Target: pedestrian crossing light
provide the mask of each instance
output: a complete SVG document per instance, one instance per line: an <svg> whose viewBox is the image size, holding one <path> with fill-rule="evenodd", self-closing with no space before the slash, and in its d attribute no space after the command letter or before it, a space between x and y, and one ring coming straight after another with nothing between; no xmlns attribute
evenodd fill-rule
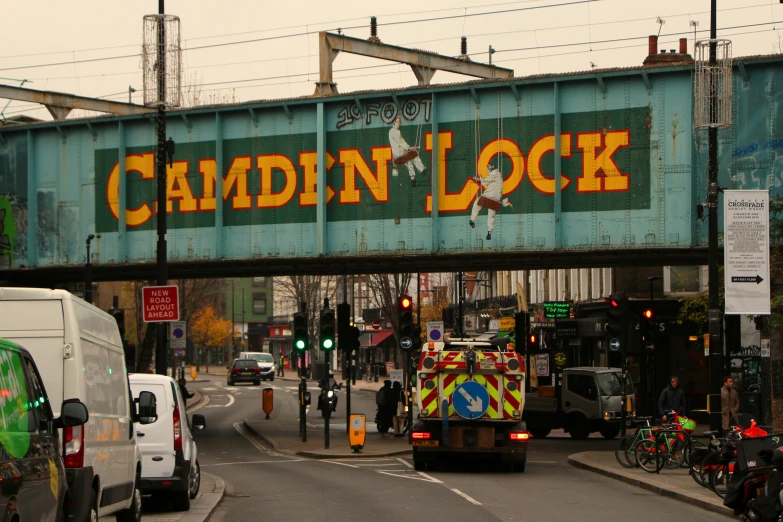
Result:
<svg viewBox="0 0 783 522"><path fill-rule="evenodd" d="M335 347L335 316L334 311L330 308L326 307L321 309L320 314L320 345L322 350L333 350Z"/></svg>
<svg viewBox="0 0 783 522"><path fill-rule="evenodd" d="M295 349L299 351L305 351L308 347L308 338L307 315L301 311L294 314L294 326L293 330L294 344Z"/></svg>
<svg viewBox="0 0 783 522"><path fill-rule="evenodd" d="M398 298L397 306L398 318L398 326L400 338L400 347L405 350L410 350L413 346L413 339L415 335L413 323L412 306L412 300L410 296L404 295Z"/></svg>

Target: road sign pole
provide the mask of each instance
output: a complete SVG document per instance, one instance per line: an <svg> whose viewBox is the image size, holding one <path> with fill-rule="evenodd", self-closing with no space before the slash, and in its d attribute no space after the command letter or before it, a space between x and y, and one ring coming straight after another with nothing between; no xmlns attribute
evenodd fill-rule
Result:
<svg viewBox="0 0 783 522"><path fill-rule="evenodd" d="M325 413L324 418L324 449L330 449L330 440L329 436L331 407L331 401L328 400L328 392L330 388L329 367L330 369L330 352L326 351L326 368L325 385L322 390L323 399L322 404L323 412Z"/></svg>

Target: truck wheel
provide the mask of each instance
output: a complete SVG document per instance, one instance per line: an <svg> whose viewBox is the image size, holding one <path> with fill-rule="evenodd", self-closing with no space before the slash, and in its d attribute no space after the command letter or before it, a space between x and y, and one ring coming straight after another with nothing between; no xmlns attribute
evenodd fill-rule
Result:
<svg viewBox="0 0 783 522"><path fill-rule="evenodd" d="M569 424L568 428L571 438L578 440L584 440L588 438L590 434L585 417L583 415L575 414L569 416Z"/></svg>
<svg viewBox="0 0 783 522"><path fill-rule="evenodd" d="M547 427L542 427L540 426L535 428L531 427L528 428L528 432L535 438L544 438L548 436L551 432L551 428Z"/></svg>
<svg viewBox="0 0 783 522"><path fill-rule="evenodd" d="M601 429L600 432L603 437L607 439L612 439L616 438L619 434L620 433L620 429L616 428L612 428L610 429Z"/></svg>

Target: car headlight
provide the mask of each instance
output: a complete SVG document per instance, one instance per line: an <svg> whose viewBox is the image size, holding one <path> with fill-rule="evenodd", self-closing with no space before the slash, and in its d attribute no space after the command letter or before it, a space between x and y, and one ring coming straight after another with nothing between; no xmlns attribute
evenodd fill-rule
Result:
<svg viewBox="0 0 783 522"><path fill-rule="evenodd" d="M327 397L331 399L334 395L334 392L332 391L328 391L327 396Z"/></svg>
<svg viewBox="0 0 783 522"><path fill-rule="evenodd" d="M603 416L604 420L608 421L609 419L610 421L610 412L608 411L604 411Z"/></svg>

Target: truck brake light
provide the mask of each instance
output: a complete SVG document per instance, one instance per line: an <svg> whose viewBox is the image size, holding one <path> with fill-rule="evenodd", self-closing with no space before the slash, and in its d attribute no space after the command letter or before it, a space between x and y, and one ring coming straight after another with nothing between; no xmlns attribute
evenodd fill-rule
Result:
<svg viewBox="0 0 783 522"><path fill-rule="evenodd" d="M428 432L413 432L412 434L412 438L415 439L430 439L432 435Z"/></svg>
<svg viewBox="0 0 783 522"><path fill-rule="evenodd" d="M65 468L80 468L84 466L84 446L85 426L76 426L63 428L63 460Z"/></svg>
<svg viewBox="0 0 783 522"><path fill-rule="evenodd" d="M529 439L529 434L525 432L513 432L509 433L509 439L513 441L525 441Z"/></svg>

